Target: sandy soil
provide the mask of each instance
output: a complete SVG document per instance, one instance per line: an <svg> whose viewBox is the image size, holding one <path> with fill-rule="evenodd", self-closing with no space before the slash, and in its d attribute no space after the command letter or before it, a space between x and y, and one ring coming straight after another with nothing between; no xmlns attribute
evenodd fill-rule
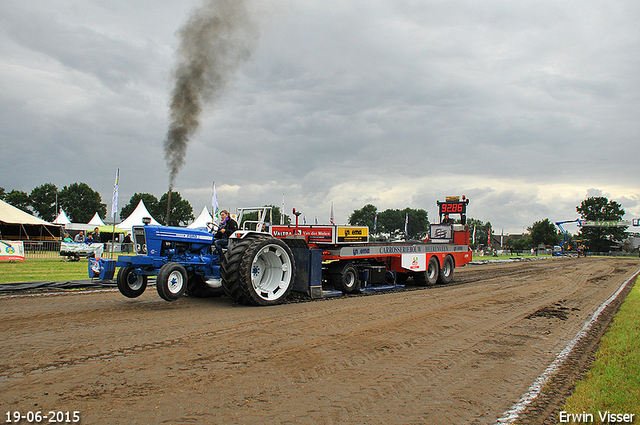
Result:
<svg viewBox="0 0 640 425"><path fill-rule="evenodd" d="M152 287L141 298L130 300L113 290L0 297L0 400L4 422L7 411L64 411L79 411L82 424L254 424L492 424L513 405L578 332L596 309L639 269L640 263L635 259L573 258L465 267L457 270L453 284L409 291L291 303L273 307L234 306L228 298L201 299L185 298L171 304L160 299ZM589 356L618 304L607 310L605 317L557 376L552 386L519 422L535 424L557 422L556 409L585 365L589 365Z"/></svg>

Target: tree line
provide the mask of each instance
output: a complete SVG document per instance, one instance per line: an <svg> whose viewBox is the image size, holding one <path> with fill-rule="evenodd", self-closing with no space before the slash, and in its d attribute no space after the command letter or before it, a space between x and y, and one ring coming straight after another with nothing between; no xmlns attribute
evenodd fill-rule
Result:
<svg viewBox="0 0 640 425"><path fill-rule="evenodd" d="M52 222L63 209L72 223L88 223L96 212L105 221L107 214L107 205L103 203L100 194L85 183L74 183L59 189L52 183L47 183L35 188L29 193L15 189L7 192L5 188L0 187L0 199L32 215L36 215L45 221ZM135 193L126 205L120 209L119 215L121 219L128 217L142 199L150 214L160 223L165 224L167 211L168 191L158 200L154 195L146 193ZM181 195L174 191L171 195L171 202L170 221L174 224L186 224L194 219L192 207L188 201L182 199Z"/></svg>
<svg viewBox="0 0 640 425"><path fill-rule="evenodd" d="M32 215L36 215L42 219L49 222L53 221L59 213L59 208L63 209L72 222L87 223L96 212L102 217L106 217L106 204L102 203L100 194L92 189L85 183L74 183L59 190L53 183L47 183L35 188L29 193L14 189L7 193L0 186L0 199Z"/></svg>
<svg viewBox="0 0 640 425"><path fill-rule="evenodd" d="M559 245L564 240L564 248L574 249L578 246L583 246L587 249L594 252L607 252L628 238L627 227L594 227L582 226L575 236L567 232L566 237L547 217L546 219L537 221L527 228L529 237L506 241L505 246L517 250L536 248L540 245L551 246ZM620 204L605 197L588 197L575 209L583 221L606 221L613 222L622 221L625 211Z"/></svg>
<svg viewBox="0 0 640 425"><path fill-rule="evenodd" d="M401 209L389 209L382 211L378 211L376 206L367 203L363 208L353 211L348 220L349 225L366 226L369 228L372 235L379 235L386 234L392 239L398 238L404 236L410 239L425 239L429 230L428 212L423 209L415 209L409 208Z"/></svg>
<svg viewBox="0 0 640 425"><path fill-rule="evenodd" d="M74 183L59 189L52 183L47 183L33 189L30 194L16 189L6 192L5 188L0 187L0 199L28 213L50 222L56 218L60 209L64 210L71 221L77 223L87 223L96 212L104 219L107 214L107 205L103 203L100 194L85 183ZM420 240L427 237L430 224L427 211L423 209L388 209L380 212L374 204L367 204L360 209L354 210L348 220L349 225L367 226L374 237L383 234L392 239L403 237ZM607 252L618 243L624 241L628 236L625 227L580 227L579 233L575 236L567 234L566 246L584 245L592 251L599 252ZM558 245L565 237L548 217L527 227L528 234L523 237L515 238L505 237L503 241L505 247L520 251L536 247L540 245L553 246ZM595 221L620 221L626 212L620 204L605 197L591 197L584 200L576 209L582 220ZM167 207L169 192L159 198L149 193L135 193L120 210L119 215L121 219L128 217L142 199L150 214L159 222L166 225ZM182 198L179 192L171 192L170 225L186 225L194 220L193 209L190 203ZM487 245L491 235L495 234L490 222L485 222L469 217L466 222L470 231L470 247L475 248ZM272 205L274 223L280 223L280 209ZM290 217L284 214L285 223L291 223Z"/></svg>
<svg viewBox="0 0 640 425"><path fill-rule="evenodd" d="M378 212L377 207L371 204L367 204L362 208L354 211L349 218L349 224L368 226L373 235L386 234L392 239L404 236L406 219L408 215L407 232L409 239L424 239L429 231L429 224L428 215L426 210L406 208L402 210L390 209ZM627 227L586 227L580 227L577 236L567 233L564 247L575 247L579 244L595 252L607 252L624 240L628 238ZM513 238L507 236L503 238L503 247L518 251L536 248L540 245L555 246L562 242L565 236L548 217L535 222L527 228L527 233L521 237ZM605 197L591 197L586 199L575 209L581 220L590 221L621 221L625 212L620 204ZM485 222L472 218L468 218L465 224L469 226L470 236L470 245L473 249L493 244L489 241L496 233L490 222Z"/></svg>

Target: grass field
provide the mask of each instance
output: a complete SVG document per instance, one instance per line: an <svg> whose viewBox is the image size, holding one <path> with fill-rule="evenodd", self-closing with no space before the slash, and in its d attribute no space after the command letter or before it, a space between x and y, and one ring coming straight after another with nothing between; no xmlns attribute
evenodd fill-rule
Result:
<svg viewBox="0 0 640 425"><path fill-rule="evenodd" d="M636 279L636 284L620 308L606 334L602 339L592 367L583 380L578 383L573 394L567 401L562 410L573 415L579 415L584 413L592 415L595 423L624 422L624 416L616 416L613 421L603 420L601 416L609 412L617 415L634 414L631 423L640 423L640 337L640 287ZM583 414L582 419L578 419L573 423L585 423Z"/></svg>
<svg viewBox="0 0 640 425"><path fill-rule="evenodd" d="M0 262L0 283L26 282L43 281L68 281L89 279L88 270L88 259L82 259L79 261L70 261L66 262L61 259L27 259L23 262Z"/></svg>

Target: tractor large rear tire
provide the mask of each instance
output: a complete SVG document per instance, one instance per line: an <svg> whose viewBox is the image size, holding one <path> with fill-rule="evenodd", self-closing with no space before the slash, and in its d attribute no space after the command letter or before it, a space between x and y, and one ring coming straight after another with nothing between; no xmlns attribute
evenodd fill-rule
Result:
<svg viewBox="0 0 640 425"><path fill-rule="evenodd" d="M265 235L254 235L239 241L235 241L227 252L221 266L221 272L225 293L237 303L255 305L274 305L282 303L292 289L295 273L295 263L293 255L289 247L281 240Z"/></svg>

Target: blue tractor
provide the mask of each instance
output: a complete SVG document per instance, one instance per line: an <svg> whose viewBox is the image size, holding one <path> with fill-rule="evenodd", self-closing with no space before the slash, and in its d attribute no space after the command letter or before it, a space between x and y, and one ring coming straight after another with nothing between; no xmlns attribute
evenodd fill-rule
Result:
<svg viewBox="0 0 640 425"><path fill-rule="evenodd" d="M222 263L214 246L214 226L210 223L207 229L196 229L162 226L134 226L132 230L136 256L119 256L115 266L120 268L117 277L118 290L128 298L140 297L145 290L150 276L156 276L156 288L159 296L168 301L174 301L186 294L196 297L203 297L224 293L237 302L244 304L263 305L277 304L283 301L292 289L295 270L294 257L287 243L262 231L268 207L241 209L238 219L240 223L244 212L258 210L258 221L244 221L243 227L231 236L228 249ZM248 230L253 223L256 230Z"/></svg>

